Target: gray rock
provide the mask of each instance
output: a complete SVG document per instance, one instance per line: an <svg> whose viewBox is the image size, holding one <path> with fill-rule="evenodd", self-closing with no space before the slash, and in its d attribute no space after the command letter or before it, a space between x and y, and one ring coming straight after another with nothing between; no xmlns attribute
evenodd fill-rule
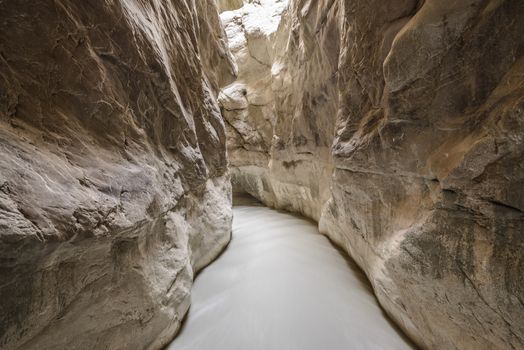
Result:
<svg viewBox="0 0 524 350"><path fill-rule="evenodd" d="M410 0L378 1L333 0L319 1L292 0L277 33L270 39L272 112L270 148L262 151L244 135L267 127L249 113L241 118L250 122L250 129L236 128L243 142L227 143L232 159L235 190L249 192L269 205L302 213L318 221L320 229L348 252L367 274L384 309L421 347L437 349L518 349L524 347L524 262L521 250L524 244L523 159L524 53L523 46L524 3L517 1L420 1ZM237 58L240 73L245 68Z"/></svg>
<svg viewBox="0 0 524 350"><path fill-rule="evenodd" d="M227 168L224 127L216 100L218 86L231 80L234 70L214 1L58 1L20 1L0 2L0 323L0 348L5 349L159 349L173 337L189 305L189 294L194 272L209 263L227 243L230 235L231 213L229 176Z"/></svg>

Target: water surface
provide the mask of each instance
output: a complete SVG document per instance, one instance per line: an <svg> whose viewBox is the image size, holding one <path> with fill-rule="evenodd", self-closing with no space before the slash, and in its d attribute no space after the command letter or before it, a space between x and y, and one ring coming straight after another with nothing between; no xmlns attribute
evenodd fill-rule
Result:
<svg viewBox="0 0 524 350"><path fill-rule="evenodd" d="M223 254L197 276L192 293L192 304L186 320L177 338L167 349L174 350L319 350L412 349L409 345L386 318L364 278L325 237L319 234L314 224L304 219L261 206L255 206L244 202L234 208L233 235L231 243Z"/></svg>

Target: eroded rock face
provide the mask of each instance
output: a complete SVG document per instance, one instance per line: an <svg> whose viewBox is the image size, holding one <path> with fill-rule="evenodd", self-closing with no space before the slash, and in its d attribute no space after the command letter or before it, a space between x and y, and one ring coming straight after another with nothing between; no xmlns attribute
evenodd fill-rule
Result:
<svg viewBox="0 0 524 350"><path fill-rule="evenodd" d="M243 6L243 0L216 0L217 5L220 12L227 11L235 10Z"/></svg>
<svg viewBox="0 0 524 350"><path fill-rule="evenodd" d="M276 0L266 0L263 6L256 2L247 3L239 9L222 13L221 17L229 42L229 46L234 57L238 68L238 78L234 83L222 89L219 96L219 101L226 124L226 128L230 161L233 166L239 166L246 162L264 167L267 162L273 134L274 106L274 99L271 83L272 46L281 15L288 1Z"/></svg>
<svg viewBox="0 0 524 350"><path fill-rule="evenodd" d="M270 205L295 211L319 220L322 205L329 197L329 183L332 167L330 148L333 137L337 103L336 75L338 59L338 4L333 1L291 3L279 26L283 11L287 9L288 1L262 0L247 4L241 9L221 15L239 71L238 80L223 89L219 98L227 124L228 144L234 183L260 198Z"/></svg>
<svg viewBox="0 0 524 350"><path fill-rule="evenodd" d="M230 187L226 160L224 127L216 100L217 87L227 83L234 72L214 1L187 0L165 1L118 0L112 1L28 1L0 2L0 210L0 348L5 349L158 349L172 338L189 305L189 292L194 272L211 261L229 241L231 218Z"/></svg>
<svg viewBox="0 0 524 350"><path fill-rule="evenodd" d="M524 3L516 1L418 1L414 0L376 1L337 0L316 2L292 0L270 48L273 129L269 149L256 148L260 143L243 136L244 143L231 143L235 185L273 206L300 212L318 220L321 230L347 250L368 276L383 307L402 328L422 347L440 349L516 349L524 347L524 262L521 250L524 243L523 165L524 139L524 39L521 35L524 21ZM258 119L247 114L249 130L266 130L266 123L257 128ZM251 134L234 127L241 136Z"/></svg>

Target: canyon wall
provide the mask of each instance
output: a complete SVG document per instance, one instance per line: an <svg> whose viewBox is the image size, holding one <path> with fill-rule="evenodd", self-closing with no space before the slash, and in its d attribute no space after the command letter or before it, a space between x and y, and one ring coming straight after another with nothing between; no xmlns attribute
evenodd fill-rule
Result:
<svg viewBox="0 0 524 350"><path fill-rule="evenodd" d="M299 5L292 2L278 29L281 15L288 6L288 0L262 0L247 4L243 8L221 15L238 68L239 74L236 81L222 90L219 99L226 122L228 144L234 187L252 193L269 205L298 212L315 219L319 220L322 205L329 197L329 184L332 171L332 160L330 149L333 138L337 105L337 75L339 46L338 3L325 0Z"/></svg>
<svg viewBox="0 0 524 350"><path fill-rule="evenodd" d="M524 223L524 113L524 5L521 1L487 0L450 1L382 0L291 0L277 31L268 33L255 28L250 31L227 30L231 23L242 24L255 12L248 7L221 14L239 69L239 80L223 89L219 99L227 121L228 147L231 156L234 190L248 192L269 205L301 213L319 221L319 229L348 252L367 275L383 308L420 347L436 349L515 349L524 348L524 260L522 255ZM247 53L260 63L261 75L249 80L254 63ZM279 0L261 0L250 6L274 6ZM265 97L261 104L255 99L259 94Z"/></svg>
<svg viewBox="0 0 524 350"><path fill-rule="evenodd" d="M217 7L220 12L234 10L239 8L243 6L243 0L216 0Z"/></svg>
<svg viewBox="0 0 524 350"><path fill-rule="evenodd" d="M231 222L230 180L227 168L224 126L216 100L218 87L232 81L234 71L215 3L211 0L177 0L45 1L0 1L0 348L6 349L159 349L172 338L189 306L189 294L194 272L209 263L229 241Z"/></svg>

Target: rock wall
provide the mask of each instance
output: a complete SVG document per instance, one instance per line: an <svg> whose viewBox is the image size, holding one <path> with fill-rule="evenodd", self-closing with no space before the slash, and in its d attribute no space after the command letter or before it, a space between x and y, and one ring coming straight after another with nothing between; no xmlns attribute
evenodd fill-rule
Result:
<svg viewBox="0 0 524 350"><path fill-rule="evenodd" d="M0 1L0 348L7 349L159 349L173 337L189 305L189 294L194 272L210 262L229 241L231 221L230 182L227 167L224 126L216 100L218 86L228 84L234 71L215 3L211 0L175 0L47 1Z"/></svg>
<svg viewBox="0 0 524 350"><path fill-rule="evenodd" d="M339 47L337 14L339 5L334 1L301 2L300 6L292 2L281 22L282 12L288 8L288 0L263 0L247 3L241 8L221 15L239 71L238 79L222 90L219 99L226 122L228 146L235 188L246 190L260 198L270 205L298 212L318 220L323 203L329 198L329 184L332 167L330 148L333 137L337 104L337 68Z"/></svg>
<svg viewBox="0 0 524 350"><path fill-rule="evenodd" d="M217 5L220 12L234 10L239 8L243 6L243 0L216 0Z"/></svg>
<svg viewBox="0 0 524 350"><path fill-rule="evenodd" d="M262 123L260 118L249 111L249 104L241 105L243 128L229 125L228 132L237 134L228 144L234 168L233 184L237 191L246 191L272 206L302 213L319 221L319 228L348 252L366 273L382 306L401 328L424 349L518 349L524 347L524 261L521 249L524 243L523 161L524 157L524 36L524 2L508 0L427 1L407 0L343 0L321 1L291 0L276 34L268 35L271 82L263 85L273 109L266 113L272 117ZM246 96L254 95L259 86L248 83ZM240 72L245 68L233 49ZM261 130L268 130L261 138L253 137Z"/></svg>

